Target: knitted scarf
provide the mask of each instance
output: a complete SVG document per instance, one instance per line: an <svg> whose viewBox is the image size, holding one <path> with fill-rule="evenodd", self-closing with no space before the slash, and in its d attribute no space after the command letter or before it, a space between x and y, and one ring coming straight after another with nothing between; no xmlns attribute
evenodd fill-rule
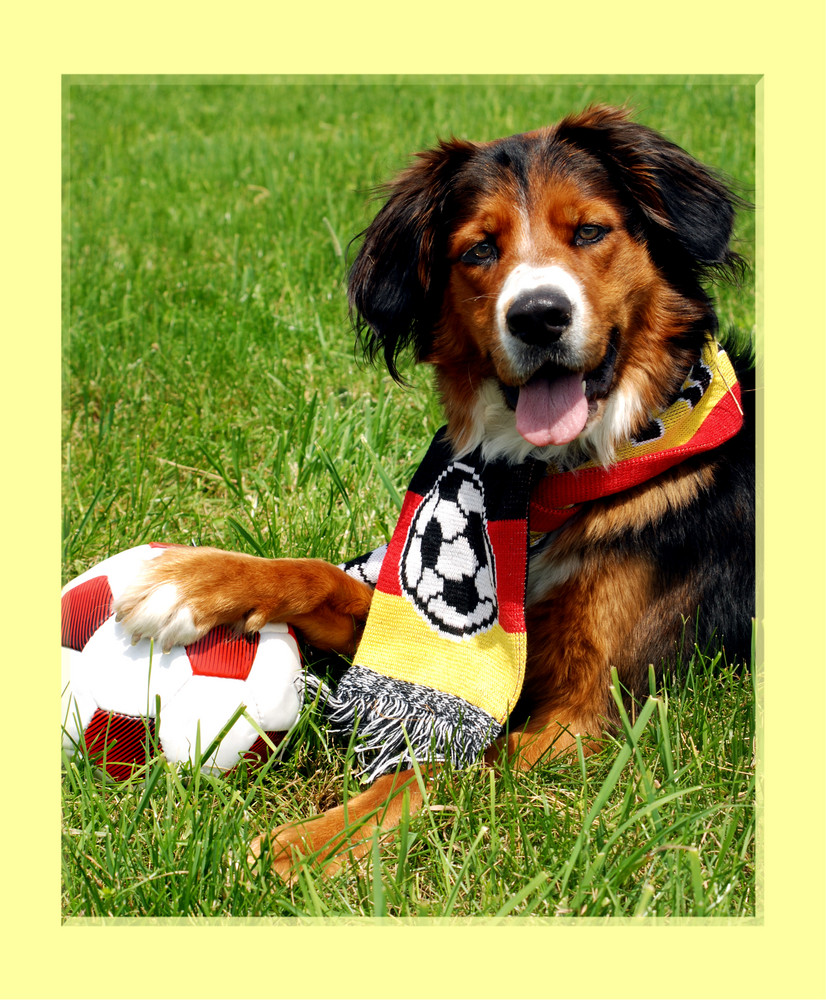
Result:
<svg viewBox="0 0 826 1000"><path fill-rule="evenodd" d="M483 461L480 451L455 459L442 427L409 485L390 544L344 566L349 573L376 585L371 608L356 656L326 706L332 727L343 733L358 731L365 778L370 780L411 760L449 760L460 766L472 762L499 735L521 692L527 650L524 609L529 533L555 531L587 502L635 486L697 453L716 447L739 431L743 419L736 376L726 353L710 337L676 397L664 411L653 415L644 431L618 448L615 463L606 469L591 461L564 472L531 458L516 467L503 460Z"/></svg>

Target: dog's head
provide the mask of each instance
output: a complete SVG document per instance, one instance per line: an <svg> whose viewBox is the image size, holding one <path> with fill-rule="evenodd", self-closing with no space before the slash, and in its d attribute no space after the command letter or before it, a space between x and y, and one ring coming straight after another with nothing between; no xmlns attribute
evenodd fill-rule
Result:
<svg viewBox="0 0 826 1000"><path fill-rule="evenodd" d="M616 448L676 391L690 367L706 331L714 332L717 320L699 281L709 269L732 266L736 257L728 250L734 213L732 195L713 173L655 131L629 120L625 111L599 106L567 118L556 126L484 144L453 140L424 153L388 187L389 198L367 230L350 275L350 304L369 356L383 355L394 378L399 351L412 344L418 359L434 364L454 445L460 453L482 444L488 456L507 455L518 461L531 451L563 462L588 454L607 464Z"/></svg>

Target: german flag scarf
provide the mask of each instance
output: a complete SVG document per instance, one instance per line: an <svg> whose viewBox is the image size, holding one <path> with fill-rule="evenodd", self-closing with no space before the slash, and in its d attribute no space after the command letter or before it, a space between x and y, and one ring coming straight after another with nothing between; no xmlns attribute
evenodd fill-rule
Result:
<svg viewBox="0 0 826 1000"><path fill-rule="evenodd" d="M326 707L333 728L344 733L358 731L367 781L408 761L449 760L460 766L472 762L498 736L521 691L526 663L525 598L529 532L550 532L562 526L585 503L635 486L693 455L721 444L738 431L743 422L737 378L725 351L710 337L676 397L664 411L653 415L644 431L618 448L615 463L608 469L589 461L572 470L560 471L533 458L515 467L505 460L483 461L480 451L455 459L442 427L410 483L390 544L345 566L346 570L376 585L364 634L353 661Z"/></svg>

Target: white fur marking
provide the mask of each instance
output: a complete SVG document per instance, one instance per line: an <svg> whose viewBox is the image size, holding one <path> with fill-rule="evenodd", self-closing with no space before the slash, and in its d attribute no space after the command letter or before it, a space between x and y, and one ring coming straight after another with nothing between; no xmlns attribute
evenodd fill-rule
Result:
<svg viewBox="0 0 826 1000"><path fill-rule="evenodd" d="M514 267L507 277L498 296L496 306L496 322L500 343L509 361L516 369L520 366L524 352L524 345L508 331L506 318L508 310L519 295L541 289L564 294L571 303L571 323L564 336L567 348L573 355L587 347L588 308L583 288L578 280L566 270L557 265L537 267L522 262Z"/></svg>
<svg viewBox="0 0 826 1000"><path fill-rule="evenodd" d="M142 616L147 623L151 621L160 623L165 623L170 614L178 603L179 599L177 587L171 583L165 583L151 590L144 599L142 603Z"/></svg>
<svg viewBox="0 0 826 1000"><path fill-rule="evenodd" d="M188 606L182 602L178 589L174 583L165 583L151 589L140 599L132 613L125 618L123 625L127 631L138 637L156 637L164 651L174 646L187 645L195 641L200 634L194 623L192 613ZM128 599L128 592L123 596Z"/></svg>
<svg viewBox="0 0 826 1000"><path fill-rule="evenodd" d="M175 646L184 646L196 641L200 634L194 623L190 609L185 605L181 605L175 612L172 618L161 632L159 638L165 650Z"/></svg>
<svg viewBox="0 0 826 1000"><path fill-rule="evenodd" d="M605 466L613 462L617 445L629 439L633 428L642 417L642 408L638 399L633 398L621 387L617 387L605 401L602 417L590 430L586 429L589 451Z"/></svg>

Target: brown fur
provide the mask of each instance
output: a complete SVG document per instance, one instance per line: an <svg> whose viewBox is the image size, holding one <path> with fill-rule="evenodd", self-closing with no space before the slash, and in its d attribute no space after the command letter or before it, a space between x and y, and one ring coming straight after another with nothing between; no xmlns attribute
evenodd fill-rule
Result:
<svg viewBox="0 0 826 1000"><path fill-rule="evenodd" d="M181 602L189 608L198 631L201 635L220 624L234 625L247 632L257 631L268 622L289 622L317 648L353 655L372 597L372 589L322 560L306 559L269 560L207 547L176 547L170 548L150 565L147 577L121 598L117 609L120 618L128 623L148 588L154 589L168 583L175 584L181 595Z"/></svg>

